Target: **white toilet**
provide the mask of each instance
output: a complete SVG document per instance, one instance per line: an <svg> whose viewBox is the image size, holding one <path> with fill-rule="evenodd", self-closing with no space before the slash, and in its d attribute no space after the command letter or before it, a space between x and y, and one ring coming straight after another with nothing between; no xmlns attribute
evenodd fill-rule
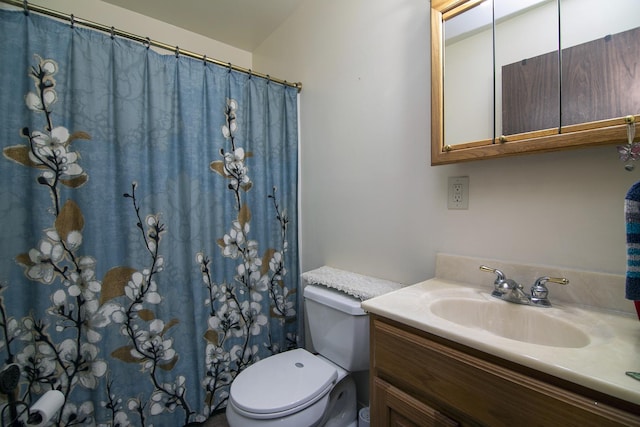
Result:
<svg viewBox="0 0 640 427"><path fill-rule="evenodd" d="M303 349L290 350L264 359L250 366L237 376L231 386L226 412L227 421L231 427L310 427L314 426L337 427L357 427L357 405L355 384L349 373L369 369L369 328L368 317L360 306L360 300L333 289L315 285L307 285L304 290L304 301L311 338L318 355L313 354Z"/></svg>

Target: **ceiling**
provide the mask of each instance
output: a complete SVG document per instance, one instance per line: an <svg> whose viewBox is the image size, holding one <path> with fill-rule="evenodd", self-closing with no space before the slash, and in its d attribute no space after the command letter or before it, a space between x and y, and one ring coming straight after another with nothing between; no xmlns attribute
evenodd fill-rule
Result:
<svg viewBox="0 0 640 427"><path fill-rule="evenodd" d="M252 52L281 24L287 19L304 0L148 0L103 0L103 1L191 31L246 51Z"/></svg>

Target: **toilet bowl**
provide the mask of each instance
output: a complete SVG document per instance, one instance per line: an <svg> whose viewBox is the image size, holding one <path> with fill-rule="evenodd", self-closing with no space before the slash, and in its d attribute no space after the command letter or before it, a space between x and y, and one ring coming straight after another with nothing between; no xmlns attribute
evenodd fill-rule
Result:
<svg viewBox="0 0 640 427"><path fill-rule="evenodd" d="M325 359L302 349L296 349L267 358L247 368L233 383L226 411L227 421L231 427L240 426L247 427L296 426L349 426L356 417L356 394L354 381L345 370ZM333 418L332 424L327 423Z"/></svg>
<svg viewBox="0 0 640 427"><path fill-rule="evenodd" d="M226 412L227 420L231 427L357 427L357 404L355 383L349 372L368 369L368 316L360 307L360 300L334 290L309 284L304 291L305 305L311 338L318 355L303 349L296 349L274 355L251 365L237 376L231 386Z"/></svg>

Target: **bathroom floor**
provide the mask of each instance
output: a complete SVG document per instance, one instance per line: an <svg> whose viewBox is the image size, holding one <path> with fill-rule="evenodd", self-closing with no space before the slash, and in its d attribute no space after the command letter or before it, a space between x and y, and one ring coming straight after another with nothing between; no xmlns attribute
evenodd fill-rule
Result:
<svg viewBox="0 0 640 427"><path fill-rule="evenodd" d="M224 412L221 413L213 416L209 419L202 425L205 427L229 427L229 424L227 422L226 417Z"/></svg>

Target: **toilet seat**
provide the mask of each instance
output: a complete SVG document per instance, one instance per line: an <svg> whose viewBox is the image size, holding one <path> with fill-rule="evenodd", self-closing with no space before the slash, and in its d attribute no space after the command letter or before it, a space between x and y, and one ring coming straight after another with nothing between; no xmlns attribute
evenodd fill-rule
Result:
<svg viewBox="0 0 640 427"><path fill-rule="evenodd" d="M230 399L235 409L244 415L256 419L265 419L285 416L302 410L312 405L325 397L332 388L339 376L335 366L303 349L295 349L266 358L252 365L239 374L232 383L230 393Z"/></svg>

